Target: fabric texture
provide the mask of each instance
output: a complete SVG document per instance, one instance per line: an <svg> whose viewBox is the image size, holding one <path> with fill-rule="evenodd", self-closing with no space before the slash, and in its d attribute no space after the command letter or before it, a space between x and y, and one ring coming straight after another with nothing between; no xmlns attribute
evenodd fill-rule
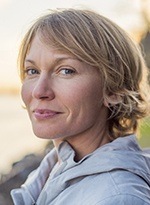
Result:
<svg viewBox="0 0 150 205"><path fill-rule="evenodd" d="M15 205L34 205L32 204L41 205L112 205L116 204L127 205L131 204L134 205L150 205L150 155L142 151L138 145L135 135L129 135L131 136L121 137L99 148L92 153L86 156L78 162L74 161L75 152L67 142L63 142L59 147L58 150L53 149L43 160L38 168L30 174L26 182L18 189L11 190L11 194ZM60 164L57 163L57 153L61 160Z"/></svg>

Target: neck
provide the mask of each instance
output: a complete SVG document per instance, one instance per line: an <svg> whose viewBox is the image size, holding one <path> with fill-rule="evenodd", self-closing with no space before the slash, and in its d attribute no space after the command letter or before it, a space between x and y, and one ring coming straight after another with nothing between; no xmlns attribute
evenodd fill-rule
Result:
<svg viewBox="0 0 150 205"><path fill-rule="evenodd" d="M85 156L91 153L97 149L99 147L105 144L110 142L110 137L109 139L108 131L103 129L102 129L98 132L94 134L91 132L87 134L88 133L85 133L79 136L69 137L66 138L62 140L63 139L56 139L53 141L56 148L64 141L66 141L71 145L74 150L76 154L75 157L75 161L79 161Z"/></svg>
<svg viewBox="0 0 150 205"><path fill-rule="evenodd" d="M91 153L101 146L109 142L105 140L107 139L105 139L100 141L96 139L94 140L90 142L90 141L89 139L87 143L87 141L80 144L74 145L73 148L75 151L76 152L75 161L79 161L85 156Z"/></svg>

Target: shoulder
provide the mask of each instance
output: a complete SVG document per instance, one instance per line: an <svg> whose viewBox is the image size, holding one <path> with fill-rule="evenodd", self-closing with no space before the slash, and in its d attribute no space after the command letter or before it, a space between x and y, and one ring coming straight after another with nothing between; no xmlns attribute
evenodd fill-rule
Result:
<svg viewBox="0 0 150 205"><path fill-rule="evenodd" d="M120 194L116 195L106 198L105 199L100 201L93 205L112 205L116 204L127 205L131 204L134 205L150 205L150 200L148 201L149 200L145 200L137 196L130 194Z"/></svg>
<svg viewBox="0 0 150 205"><path fill-rule="evenodd" d="M81 201L83 200L83 204L84 204L84 200L90 201L95 205L112 205L117 204L128 205L130 204L135 205L133 204L140 205L146 205L150 204L150 198L149 196L150 190L145 183L143 179L136 175L125 170L113 170L115 171L107 172L103 173L99 175L95 175L87 177L79 183L78 190L83 190L82 189L86 190L86 192L82 191ZM78 196L80 195L79 193Z"/></svg>

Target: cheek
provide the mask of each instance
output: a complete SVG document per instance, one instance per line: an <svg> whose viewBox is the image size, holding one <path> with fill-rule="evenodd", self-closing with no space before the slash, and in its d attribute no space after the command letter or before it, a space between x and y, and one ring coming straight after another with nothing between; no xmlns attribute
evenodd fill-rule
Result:
<svg viewBox="0 0 150 205"><path fill-rule="evenodd" d="M27 85L29 84L24 83L22 86L21 92L21 96L23 101L26 106L28 106L29 102L30 102L31 94L31 90L30 86Z"/></svg>
<svg viewBox="0 0 150 205"><path fill-rule="evenodd" d="M75 111L77 115L78 111L79 112L83 114L91 113L92 112L96 109L100 109L103 103L103 97L101 89L101 86L99 81L97 82L92 81L92 83L89 79L88 83L86 80L85 83L78 83L75 87L71 87L72 92L68 92L70 91L66 92L71 94L67 94L65 99L67 105L69 102L70 107L74 113Z"/></svg>
<svg viewBox="0 0 150 205"><path fill-rule="evenodd" d="M92 82L94 81L90 82L89 82L82 92L83 99L85 99L85 103L86 103L92 106L97 105L101 105L102 99L103 101L103 96L100 83L99 84L99 80L98 82Z"/></svg>

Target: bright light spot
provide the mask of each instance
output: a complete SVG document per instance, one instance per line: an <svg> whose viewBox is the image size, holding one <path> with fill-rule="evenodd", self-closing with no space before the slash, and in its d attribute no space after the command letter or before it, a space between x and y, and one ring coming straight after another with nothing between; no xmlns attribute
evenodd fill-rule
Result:
<svg viewBox="0 0 150 205"><path fill-rule="evenodd" d="M0 8L3 8L10 4L12 1L13 0L0 0Z"/></svg>

